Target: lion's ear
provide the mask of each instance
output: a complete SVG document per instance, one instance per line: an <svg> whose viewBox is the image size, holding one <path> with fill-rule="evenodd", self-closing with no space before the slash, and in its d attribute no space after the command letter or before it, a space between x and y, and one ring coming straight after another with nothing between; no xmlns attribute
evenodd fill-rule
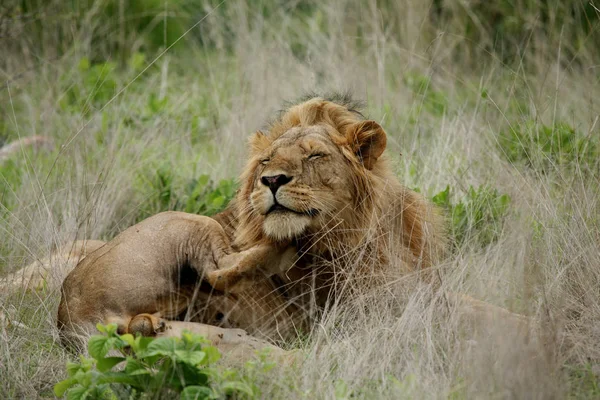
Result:
<svg viewBox="0 0 600 400"><path fill-rule="evenodd" d="M270 141L266 135L260 130L253 134L250 138L249 142L250 146L251 154L257 154L263 151L270 145Z"/></svg>
<svg viewBox="0 0 600 400"><path fill-rule="evenodd" d="M355 123L348 127L347 134L347 138L355 153L367 169L371 170L385 149L387 141L385 132L379 124L371 120L366 120Z"/></svg>

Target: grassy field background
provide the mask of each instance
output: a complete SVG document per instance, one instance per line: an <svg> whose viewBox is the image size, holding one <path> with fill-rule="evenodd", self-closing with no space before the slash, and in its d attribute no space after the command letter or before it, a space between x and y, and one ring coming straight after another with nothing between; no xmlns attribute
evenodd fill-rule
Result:
<svg viewBox="0 0 600 400"><path fill-rule="evenodd" d="M254 377L261 398L600 398L600 12L594 2L546 0L488 2L447 0L225 1L221 2L97 0L63 1L7 0L0 5L0 145L37 134L53 142L39 150L25 148L0 161L0 273L7 274L78 238L109 239L139 220L167 208L210 214L223 208L236 190L236 177L244 164L246 139L278 109L308 91L349 90L367 103L367 116L381 123L388 134L388 155L401 182L429 196L446 210L453 239L451 255L438 266L445 290L461 292L529 316L543 340L492 324L474 339L453 313L442 313L432 291L408 277L374 298L359 299L345 308L326 313L313 332L299 342L309 358L297 369L280 367ZM52 397L52 385L66 376L65 361L75 358L58 345L55 317L59 293L50 289L27 293L16 290L0 293L0 391L4 398Z"/></svg>

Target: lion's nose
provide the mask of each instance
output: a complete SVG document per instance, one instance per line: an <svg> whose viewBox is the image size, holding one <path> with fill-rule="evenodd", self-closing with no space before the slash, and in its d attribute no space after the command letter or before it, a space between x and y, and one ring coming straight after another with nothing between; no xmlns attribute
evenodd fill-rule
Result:
<svg viewBox="0 0 600 400"><path fill-rule="evenodd" d="M269 187L274 195L280 187L286 184L292 180L292 177L282 174L272 176L265 176L261 177L261 181L264 185Z"/></svg>

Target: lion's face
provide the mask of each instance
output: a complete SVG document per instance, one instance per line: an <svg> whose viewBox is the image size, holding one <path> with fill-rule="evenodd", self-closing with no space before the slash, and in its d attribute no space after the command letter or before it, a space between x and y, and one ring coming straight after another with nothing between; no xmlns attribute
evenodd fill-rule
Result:
<svg viewBox="0 0 600 400"><path fill-rule="evenodd" d="M271 124L267 132L259 131L250 138L250 156L248 164L241 176L242 185L236 197L238 224L235 241L239 247L250 246L265 237L283 243L317 234L331 237L331 233L352 229L348 222L355 221L357 216L367 218L371 184L377 175L377 161L384 151L386 144L386 133L374 120L364 120L362 116L342 105L318 98L314 98L303 103L291 107L276 121Z"/></svg>
<svg viewBox="0 0 600 400"><path fill-rule="evenodd" d="M264 217L262 229L266 235L277 240L285 240L300 236L307 231L317 231L343 214L352 203L352 177L349 173L349 161L343 153L343 148L335 144L324 126L316 125L307 127L293 127L275 140L266 148L255 155L257 166L254 176L253 189L250 196L250 205L255 213Z"/></svg>

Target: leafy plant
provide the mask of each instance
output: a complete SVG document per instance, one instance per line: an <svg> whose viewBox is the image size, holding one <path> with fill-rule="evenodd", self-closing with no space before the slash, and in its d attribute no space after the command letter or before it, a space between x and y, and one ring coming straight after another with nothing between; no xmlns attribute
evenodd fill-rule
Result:
<svg viewBox="0 0 600 400"><path fill-rule="evenodd" d="M99 108L110 100L116 92L117 88L117 84L114 72L116 64L112 62L104 62L92 64L87 57L79 59L78 70L81 75L81 79L75 84L71 84L72 77L69 75L65 77L69 82L68 88L60 101L61 108L64 110L72 110L76 112L87 111L92 106Z"/></svg>
<svg viewBox="0 0 600 400"><path fill-rule="evenodd" d="M479 246L485 246L498 239L502 222L510 203L510 197L505 194L501 194L495 189L485 186L475 188L471 186L464 197L458 202L451 202L451 189L448 185L444 190L433 196L432 201L437 205L445 210L450 218L451 230L454 240L454 246L457 247L470 240L475 240Z"/></svg>
<svg viewBox="0 0 600 400"><path fill-rule="evenodd" d="M551 126L540 125L530 121L523 125L514 127L500 134L498 140L501 151L511 163L523 163L540 172L547 173L559 166L573 166L576 162L581 166L592 167L596 164L600 154L598 144L590 138L583 135L565 123L558 123Z"/></svg>
<svg viewBox="0 0 600 400"><path fill-rule="evenodd" d="M201 336L185 332L181 338L170 337L152 338L139 336L134 337L130 334L120 335L116 333L117 327L114 323L103 327L100 323L97 327L103 335L92 336L88 343L88 350L91 358L80 356L80 361L67 363L68 378L54 385L54 394L59 397L66 395L68 399L125 399L178 397L182 399L208 399L221 398L225 396L252 397L257 394L257 388L252 386L235 370L220 371L213 366L220 358L220 352Z"/></svg>
<svg viewBox="0 0 600 400"><path fill-rule="evenodd" d="M210 216L223 210L234 196L238 186L233 179L222 180L217 183L213 182L207 174L188 180L184 185L179 185L180 178L174 175L171 165L163 165L156 170L155 175L145 179L145 187L150 186L150 197L146 206L139 215L138 220L142 219L159 212L169 210L173 210Z"/></svg>
<svg viewBox="0 0 600 400"><path fill-rule="evenodd" d="M191 213L206 215L212 215L223 210L234 196L237 188L237 186L234 180L221 180L215 185L207 175L201 175L198 179L194 179L188 183L186 191L187 199L185 206L184 211Z"/></svg>
<svg viewBox="0 0 600 400"><path fill-rule="evenodd" d="M211 375L213 393L220 398L230 398L233 393L237 398L243 398L252 399L261 397L260 384L266 382L272 382L268 373L276 368L276 363L270 359L270 354L267 348L257 352L256 357L252 360L246 362L243 369L227 369L218 374Z"/></svg>

